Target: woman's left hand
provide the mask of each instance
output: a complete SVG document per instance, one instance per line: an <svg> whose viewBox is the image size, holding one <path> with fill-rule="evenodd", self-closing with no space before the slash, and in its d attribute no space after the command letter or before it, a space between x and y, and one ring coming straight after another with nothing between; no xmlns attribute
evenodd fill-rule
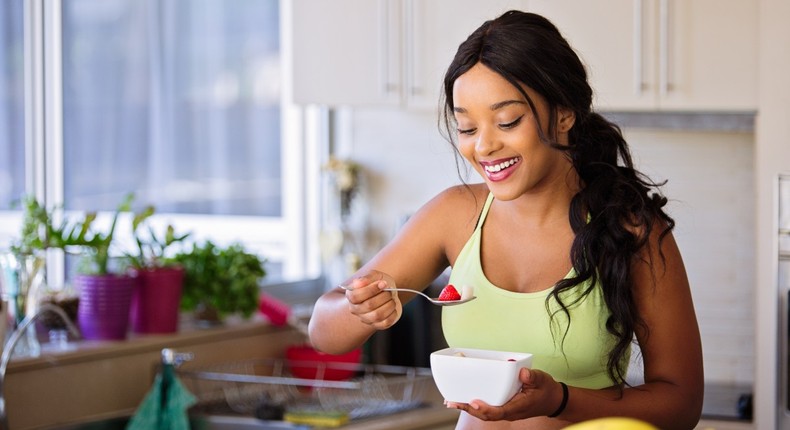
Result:
<svg viewBox="0 0 790 430"><path fill-rule="evenodd" d="M521 390L503 406L492 406L480 400L474 400L467 404L463 403L445 402L448 408L460 409L477 418L486 421L495 421L502 420L513 421L540 416L546 416L556 411L562 401L563 394L561 385L552 378L549 374L539 370L522 368L519 373L519 378L522 384Z"/></svg>

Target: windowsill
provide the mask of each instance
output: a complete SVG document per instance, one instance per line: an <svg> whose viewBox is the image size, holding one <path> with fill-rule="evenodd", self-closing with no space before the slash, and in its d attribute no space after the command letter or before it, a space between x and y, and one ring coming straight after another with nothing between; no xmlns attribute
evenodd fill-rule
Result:
<svg viewBox="0 0 790 430"><path fill-rule="evenodd" d="M263 317L256 315L245 321L230 319L221 325L209 328L198 327L189 316L182 316L178 332L170 334L130 334L126 340L110 341L78 340L74 341L70 340L66 351L48 351L44 349L46 344L42 343L42 354L38 357L24 357L12 359L9 364L7 374L26 371L55 366L59 366L149 352L159 352L166 347L178 350L192 345L208 343L217 341L261 335L279 330L273 326Z"/></svg>

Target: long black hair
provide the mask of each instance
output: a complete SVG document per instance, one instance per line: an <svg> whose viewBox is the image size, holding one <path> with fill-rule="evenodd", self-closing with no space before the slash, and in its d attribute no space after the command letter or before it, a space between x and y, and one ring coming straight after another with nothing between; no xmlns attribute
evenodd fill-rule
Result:
<svg viewBox="0 0 790 430"><path fill-rule="evenodd" d="M571 199L569 221L575 235L569 255L576 275L559 281L545 302L548 312L550 299L556 300L570 323L569 308L589 294L597 283L601 285L604 299L610 313L605 326L614 339L607 360L607 373L616 384L624 384L629 349L637 327L647 334L647 328L639 314L633 298L631 266L645 246L654 228L661 228L660 240L674 228L674 220L662 209L668 201L658 191L659 186L634 168L629 148L619 127L592 110L593 91L588 82L585 67L575 52L552 23L541 15L516 11L510 11L480 26L460 46L445 75L442 122L448 139L454 144L453 86L457 78L480 62L500 75L520 91L535 113L535 104L521 86L527 86L544 97L549 107L547 132L538 127L541 139L548 145L566 153L579 177L581 190ZM557 143L556 118L558 108L573 110L576 120L569 133L567 146ZM589 281L586 290L570 303L563 303L561 293Z"/></svg>

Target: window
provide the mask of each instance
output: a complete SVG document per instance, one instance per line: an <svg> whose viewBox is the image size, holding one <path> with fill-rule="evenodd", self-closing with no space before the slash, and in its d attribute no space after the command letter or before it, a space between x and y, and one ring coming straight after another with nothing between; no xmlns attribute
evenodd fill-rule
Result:
<svg viewBox="0 0 790 430"><path fill-rule="evenodd" d="M277 0L219 2L212 0L113 0L64 0L63 5L63 87L65 202L74 209L104 208L111 211L129 190L166 212L221 215L281 216L279 11Z"/></svg>
<svg viewBox="0 0 790 430"><path fill-rule="evenodd" d="M24 188L25 159L24 154L25 143L24 126L24 84L23 75L24 71L23 16L23 0L4 1L0 7L0 210L7 210L15 196L19 196Z"/></svg>
<svg viewBox="0 0 790 430"><path fill-rule="evenodd" d="M299 132L302 128L302 113L283 98L284 70L280 3L276 0L238 0L231 3L211 0L58 0L22 9L22 0L0 3L2 29L22 28L22 22L31 23L31 53L40 52L44 59L28 61L33 72L27 84L32 105L47 106L40 132L31 124L27 130L44 136L24 154L14 138L2 136L3 159L0 163L0 210L8 208L7 201L28 191L44 197L49 204L63 203L66 209L111 211L132 191L138 204L154 204L159 214L154 222L173 223L180 232L191 232L194 241L209 239L219 243L239 242L268 259L269 279L313 276L318 263L309 261L305 238L309 220L303 215L311 178L302 174L306 156ZM3 29L2 77L5 88L22 88L20 59L21 37L13 38ZM31 173L34 183L24 188L20 161L24 158L39 161ZM21 94L10 104L3 93L2 120L17 118L5 112L20 110ZM17 119L17 127L0 133L23 133ZM37 64L46 80L35 80ZM7 153L18 157L15 163L5 160ZM13 187L4 185L11 175Z"/></svg>

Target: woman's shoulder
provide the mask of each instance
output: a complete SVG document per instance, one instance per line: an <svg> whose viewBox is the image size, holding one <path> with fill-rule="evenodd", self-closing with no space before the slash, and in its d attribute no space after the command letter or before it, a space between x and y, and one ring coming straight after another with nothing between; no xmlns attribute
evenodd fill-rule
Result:
<svg viewBox="0 0 790 430"><path fill-rule="evenodd" d="M417 214L421 218L434 225L446 231L449 226L453 230L465 235L466 230L473 230L477 219L484 205L489 192L486 184L465 184L450 187L440 192L423 206Z"/></svg>
<svg viewBox="0 0 790 430"><path fill-rule="evenodd" d="M434 197L428 204L439 212L447 214L455 214L456 217L461 218L471 217L476 219L483 207L489 194L488 188L484 183L478 184L468 184L453 186L444 190Z"/></svg>

